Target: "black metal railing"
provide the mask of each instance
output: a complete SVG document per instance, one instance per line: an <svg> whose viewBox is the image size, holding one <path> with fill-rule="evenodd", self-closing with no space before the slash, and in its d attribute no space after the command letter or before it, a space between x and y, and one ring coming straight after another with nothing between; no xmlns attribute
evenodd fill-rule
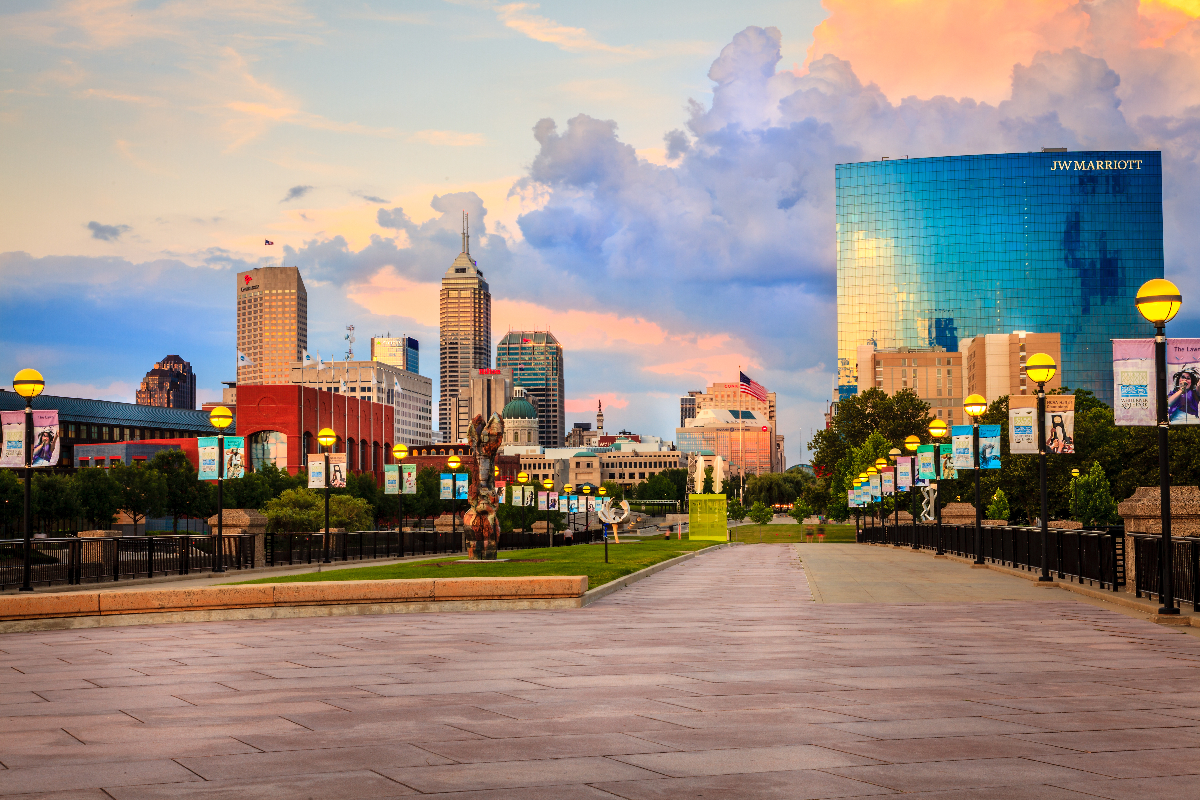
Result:
<svg viewBox="0 0 1200 800"><path fill-rule="evenodd" d="M1172 537L1173 551L1172 565L1173 591L1176 602L1190 602L1194 611L1198 610L1197 605L1200 600L1200 537ZM1154 534L1130 534L1133 545L1133 562L1135 569L1135 593L1138 598L1144 596L1161 601L1161 565L1162 543L1161 536Z"/></svg>
<svg viewBox="0 0 1200 800"><path fill-rule="evenodd" d="M428 529L363 531L329 534L330 558L334 561L355 561L404 557L409 556L463 552L463 530L449 531ZM325 535L322 531L305 533L273 533L265 535L265 562L269 566L318 563L324 559Z"/></svg>
<svg viewBox="0 0 1200 800"><path fill-rule="evenodd" d="M1049 531L1049 564L1051 572L1059 578L1070 578L1081 583L1086 581L1116 591L1125 584L1124 529L1117 527L1103 530L1075 530L1053 529ZM984 561L1037 572L1042 567L1042 537L1040 527L984 526L982 530L982 555ZM858 542L907 546L914 549L937 550L938 526L932 524L902 525L896 526L866 526L857 535ZM941 548L948 554L974 559L977 555L974 525L941 525Z"/></svg>
<svg viewBox="0 0 1200 800"><path fill-rule="evenodd" d="M85 583L126 580L212 571L215 558L215 537L203 536L154 536L77 538L36 538L32 540L32 584L36 586L77 585ZM19 587L23 583L24 540L0 540L0 591ZM224 566L231 570L249 569L259 566L253 535L231 535L224 537Z"/></svg>

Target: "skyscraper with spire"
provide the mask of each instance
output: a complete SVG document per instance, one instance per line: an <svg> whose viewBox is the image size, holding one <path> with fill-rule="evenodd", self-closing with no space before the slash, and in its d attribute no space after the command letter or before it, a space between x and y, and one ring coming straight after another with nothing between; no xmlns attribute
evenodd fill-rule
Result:
<svg viewBox="0 0 1200 800"><path fill-rule="evenodd" d="M470 378L491 367L491 297L488 285L469 252L469 218L463 213L462 250L443 277L440 295L440 390L438 406L439 429L443 436L443 441L454 442L463 436L468 425Z"/></svg>

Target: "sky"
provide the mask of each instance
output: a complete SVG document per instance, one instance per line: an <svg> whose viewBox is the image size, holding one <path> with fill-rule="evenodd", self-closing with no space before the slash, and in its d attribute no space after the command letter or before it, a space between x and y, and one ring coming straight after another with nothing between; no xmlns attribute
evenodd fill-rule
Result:
<svg viewBox="0 0 1200 800"><path fill-rule="evenodd" d="M235 375L235 273L254 266L298 266L309 295L309 350L329 359L345 357L344 326L354 324L361 357L371 335L408 334L422 342L422 373L437 381L437 290L458 249L461 211L471 213L472 252L492 289L494 341L510 329L551 329L564 345L568 423L593 420L598 399L605 404L606 427L674 438L680 394L745 373L776 392L789 465L808 460L803 448L828 406L835 364L833 164L848 161L1069 147L1163 149L1166 272L1184 291L1185 307L1169 333L1200 336L1200 236L1200 0L827 0L633 3L403 2L8 0L0 12L0 375L31 365L44 373L48 393L130 401L143 374L169 353L191 361L204 401Z"/></svg>

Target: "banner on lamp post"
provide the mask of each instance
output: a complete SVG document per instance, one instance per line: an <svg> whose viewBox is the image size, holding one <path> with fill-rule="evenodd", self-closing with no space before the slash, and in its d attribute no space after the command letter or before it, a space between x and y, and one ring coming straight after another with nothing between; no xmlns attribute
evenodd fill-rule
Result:
<svg viewBox="0 0 1200 800"><path fill-rule="evenodd" d="M935 480L937 476L936 454L937 446L932 444L927 445L919 445L917 454L918 470L918 475L921 480Z"/></svg>
<svg viewBox="0 0 1200 800"><path fill-rule="evenodd" d="M308 455L308 488L315 489L320 489L325 488L325 462L324 455ZM200 463L203 463L203 455Z"/></svg>
<svg viewBox="0 0 1200 800"><path fill-rule="evenodd" d="M443 500L454 499L454 476L450 473L440 473L439 498Z"/></svg>
<svg viewBox="0 0 1200 800"><path fill-rule="evenodd" d="M912 457L905 456L899 459L896 466L896 486L897 490L907 490L912 488Z"/></svg>
<svg viewBox="0 0 1200 800"><path fill-rule="evenodd" d="M953 445L949 443L938 444L939 449L938 456L940 467L940 476L944 479L955 479L958 477L957 470L954 465L954 452Z"/></svg>
<svg viewBox="0 0 1200 800"><path fill-rule="evenodd" d="M459 500L464 500L468 499L468 491L470 478L469 474L461 473L454 474L454 499Z"/></svg>
<svg viewBox="0 0 1200 800"><path fill-rule="evenodd" d="M869 488L871 501L875 501L882 498L882 489L880 479L880 475L878 473L869 476Z"/></svg>
<svg viewBox="0 0 1200 800"><path fill-rule="evenodd" d="M329 474L330 488L337 489L346 487L347 466L348 460L348 453L329 453Z"/></svg>
<svg viewBox="0 0 1200 800"><path fill-rule="evenodd" d="M548 492L542 491L538 491L537 496L538 510L548 510Z"/></svg>
<svg viewBox="0 0 1200 800"><path fill-rule="evenodd" d="M399 494L400 486L400 474L399 469L400 465L394 464L384 464L384 494Z"/></svg>
<svg viewBox="0 0 1200 800"><path fill-rule="evenodd" d="M888 467L881 470L881 486L883 495L889 496L895 493L895 469L892 467Z"/></svg>
<svg viewBox="0 0 1200 800"><path fill-rule="evenodd" d="M1173 425L1200 425L1200 339L1168 339L1167 344L1167 398L1169 422ZM38 424L35 411L35 428ZM35 461L34 466L38 466L35 451Z"/></svg>
<svg viewBox="0 0 1200 800"><path fill-rule="evenodd" d="M974 469L974 464L972 442L973 430L971 425L952 426L953 465L957 470Z"/></svg>
<svg viewBox="0 0 1200 800"><path fill-rule="evenodd" d="M1074 441L1074 395L1052 395L1046 397L1045 417L1046 447L1048 453L1057 454L1075 454Z"/></svg>
<svg viewBox="0 0 1200 800"><path fill-rule="evenodd" d="M1038 448L1036 422L1037 406L1037 398L1029 395L1010 395L1009 400L1009 448L1011 454L1038 454Z"/></svg>
<svg viewBox="0 0 1200 800"><path fill-rule="evenodd" d="M401 484L401 493L409 495L416 494L417 488L416 482L417 468L415 464L400 464Z"/></svg>
<svg viewBox="0 0 1200 800"><path fill-rule="evenodd" d="M1001 425L979 425L979 461L981 469L999 469L1001 465L1001 446L1000 442L1001 432Z"/></svg>
<svg viewBox="0 0 1200 800"><path fill-rule="evenodd" d="M1115 339L1113 343L1114 415L1114 424L1125 426L1156 426L1156 401L1154 341L1150 339L1135 339L1129 340Z"/></svg>

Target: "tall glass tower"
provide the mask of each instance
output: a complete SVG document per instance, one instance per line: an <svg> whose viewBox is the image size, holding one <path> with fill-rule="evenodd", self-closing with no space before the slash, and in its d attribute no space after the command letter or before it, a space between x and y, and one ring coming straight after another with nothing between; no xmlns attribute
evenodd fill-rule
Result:
<svg viewBox="0 0 1200 800"><path fill-rule="evenodd" d="M1023 331L1061 334L1063 384L1087 389L1112 404L1111 338L1151 337L1153 330L1138 314L1133 299L1144 281L1164 276L1161 153L1157 151L1037 152L876 161L836 165L838 393L854 394L857 346L872 345L878 348L941 346L955 352L961 339L983 334Z"/></svg>
<svg viewBox="0 0 1200 800"><path fill-rule="evenodd" d="M464 415L466 405L455 402L461 394L470 394L470 376L477 375L479 369L489 369L491 361L491 297L488 285L470 254L468 220L464 213L461 251L443 277L440 295L440 379L438 411L439 431L459 430L454 425L462 421L461 429L465 430L466 421L454 419L455 415Z"/></svg>
<svg viewBox="0 0 1200 800"><path fill-rule="evenodd" d="M563 447L565 439L565 398L563 368L563 347L550 331L510 331L502 339L497 348L496 369L512 369L514 387L524 387L527 397L537 409L538 432L538 444L544 447Z"/></svg>

